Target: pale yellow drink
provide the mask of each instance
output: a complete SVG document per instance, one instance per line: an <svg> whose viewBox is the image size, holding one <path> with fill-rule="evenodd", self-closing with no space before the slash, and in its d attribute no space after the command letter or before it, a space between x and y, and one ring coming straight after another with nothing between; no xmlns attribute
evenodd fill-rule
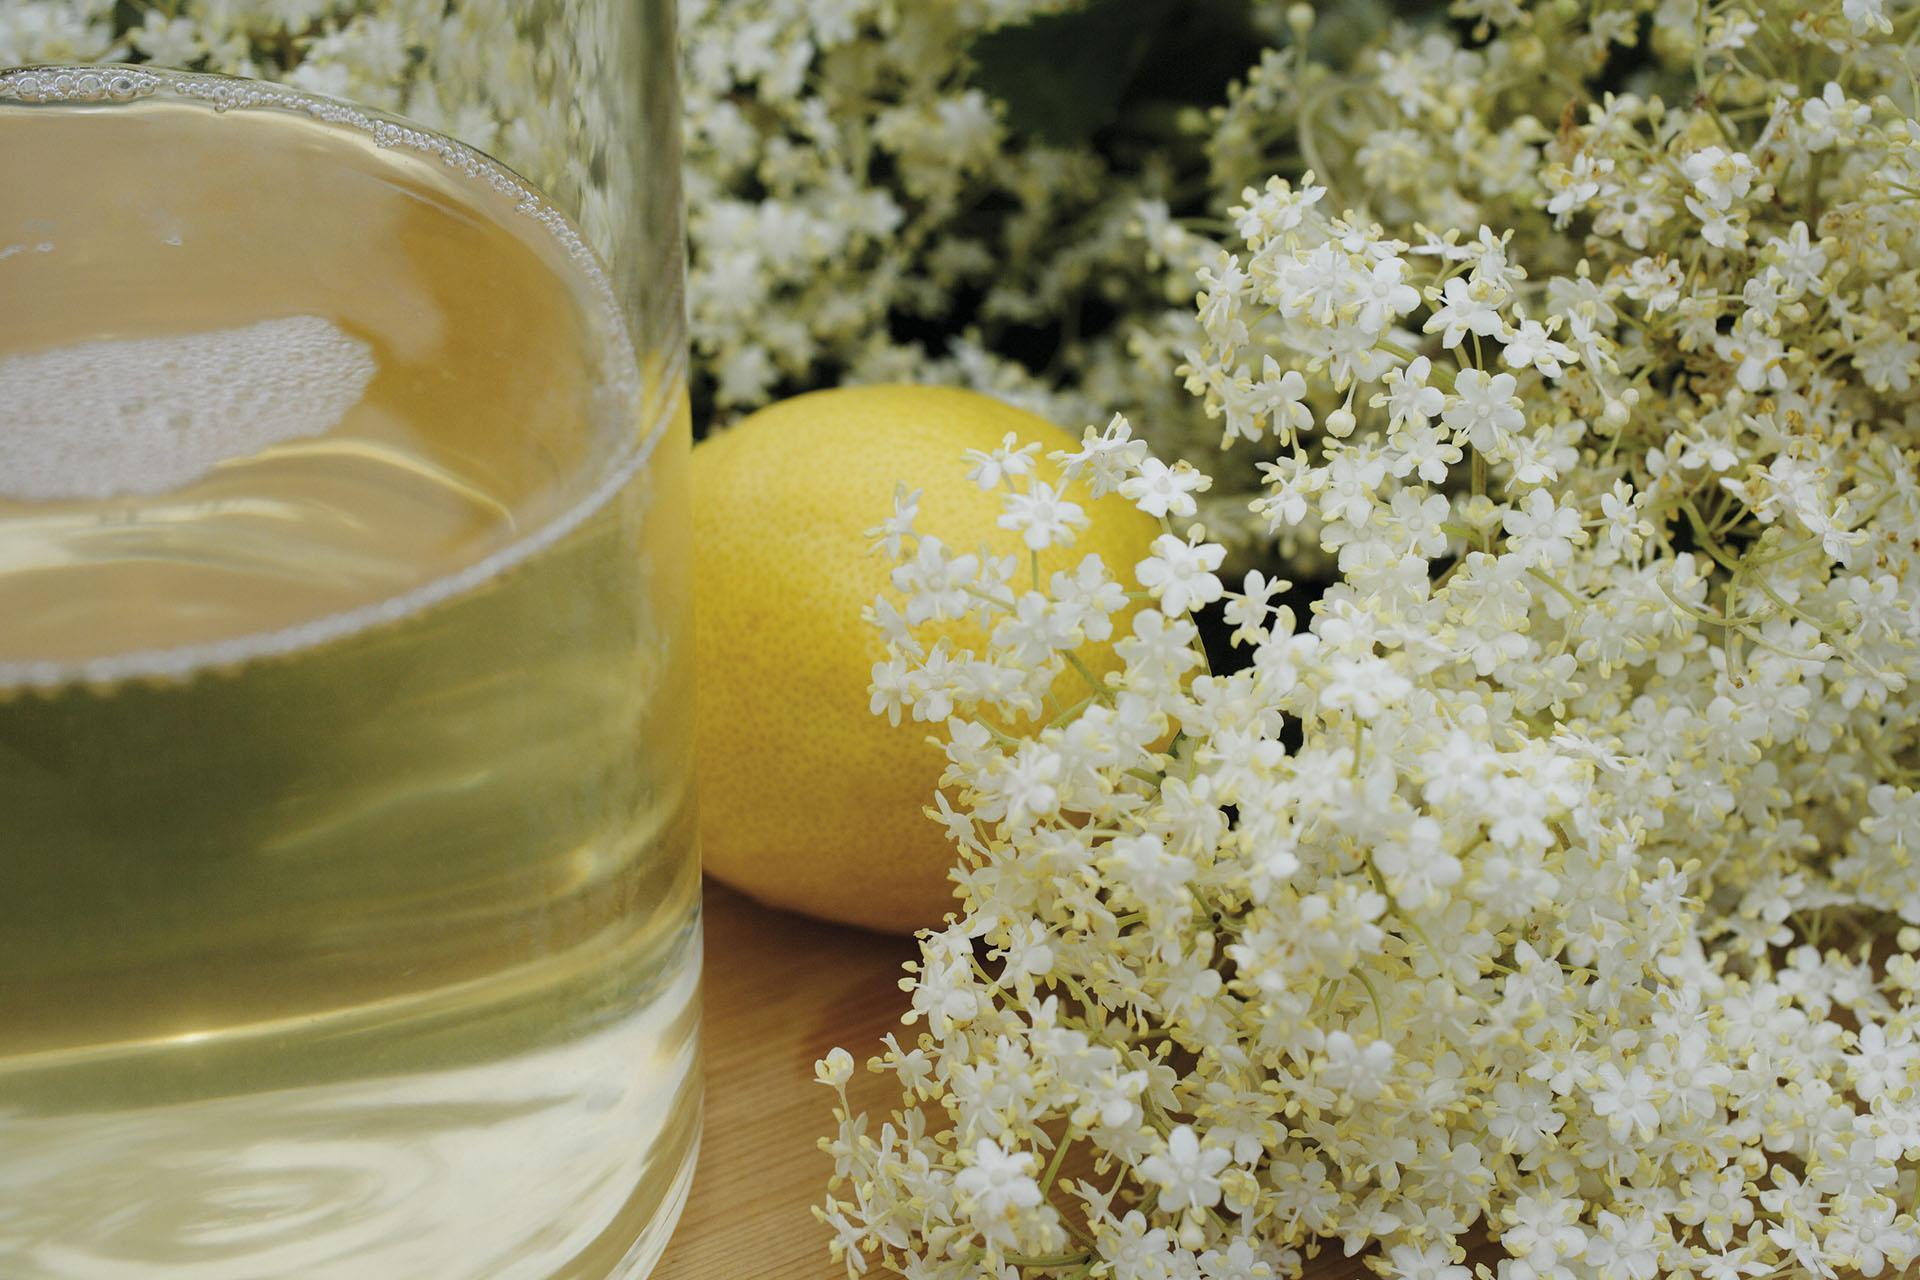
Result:
<svg viewBox="0 0 1920 1280"><path fill-rule="evenodd" d="M189 80L129 104L13 103L0 76L0 915L0 1276L81 1278L551 1280L633 1274L657 1252L697 1134L697 861L689 807L683 422L642 422L635 362L606 283L568 224L501 169L446 142L284 95L215 112Z"/></svg>

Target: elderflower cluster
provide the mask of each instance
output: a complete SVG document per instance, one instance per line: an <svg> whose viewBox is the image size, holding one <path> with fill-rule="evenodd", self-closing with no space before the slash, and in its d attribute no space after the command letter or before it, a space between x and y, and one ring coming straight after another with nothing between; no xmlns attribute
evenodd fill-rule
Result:
<svg viewBox="0 0 1920 1280"><path fill-rule="evenodd" d="M1124 206L1091 216L1117 179L1089 149L1014 144L998 103L969 82L968 43L985 32L1073 6L1074 0L953 0L916 4L879 0L682 0L689 226L693 251L689 284L690 336L711 377L715 404L722 412L760 406L777 388L849 380L947 381L975 384L1042 409L1058 409L1057 396L1039 379L995 354L978 327L1041 323L1074 302L1101 260L1131 257ZM967 331L953 335L944 353L889 335L890 320L941 321L963 291L981 294Z"/></svg>
<svg viewBox="0 0 1920 1280"><path fill-rule="evenodd" d="M1056 457L1061 486L1010 445L970 463L1029 549L1070 547L1090 499L1115 491L1166 524L1145 560L1055 572L918 534L911 491L877 534L898 567L871 613L887 654L873 669L873 710L943 744L948 764L932 810L956 847L956 913L921 939L906 1024L870 1062L901 1098L878 1129L846 1101L853 1056L837 1050L817 1070L841 1098L825 1218L850 1274L879 1270L924 1280L1241 1280L1294 1275L1328 1247L1402 1280L1821 1280L1912 1274L1920 1253L1920 393L1920 108L1915 81L1920 9L1886 2L1459 0L1455 25L1393 31L1346 65L1320 66L1303 40L1266 59L1215 118L1220 165L1252 164L1265 117L1294 126L1303 168L1247 184L1213 241L1168 219L1160 236L1196 273L1198 300L1167 354L1222 442L1218 463L1272 552L1241 573L1198 515L1230 483L1155 456L1122 415ZM974 619L985 647L958 648L950 624ZM1099 675L1082 653L1109 645L1118 669Z"/></svg>

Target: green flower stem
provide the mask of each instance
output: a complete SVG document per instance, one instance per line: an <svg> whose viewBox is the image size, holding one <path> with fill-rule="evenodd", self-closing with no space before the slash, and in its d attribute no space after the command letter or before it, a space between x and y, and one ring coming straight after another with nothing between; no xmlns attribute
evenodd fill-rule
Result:
<svg viewBox="0 0 1920 1280"><path fill-rule="evenodd" d="M1066 708L1048 721L1046 727L1055 728L1065 725L1078 717L1081 712L1098 699L1098 694L1089 694L1088 696Z"/></svg>
<svg viewBox="0 0 1920 1280"><path fill-rule="evenodd" d="M1709 525L1690 498L1681 499L1679 508L1686 516L1700 546L1713 560L1731 573L1739 574L1743 571L1740 563L1721 547L1713 536Z"/></svg>
<svg viewBox="0 0 1920 1280"><path fill-rule="evenodd" d="M1660 590L1677 610L1704 624L1723 628L1738 627L1757 621L1762 621L1772 616L1772 612L1750 614L1737 618L1708 612L1691 605L1680 598L1664 583L1657 583Z"/></svg>
<svg viewBox="0 0 1920 1280"><path fill-rule="evenodd" d="M1069 1129L1057 1144L1053 1156L1048 1165L1039 1184L1043 1196L1049 1192L1066 1154L1078 1139L1078 1135Z"/></svg>
<svg viewBox="0 0 1920 1280"><path fill-rule="evenodd" d="M1457 371L1445 363L1432 366L1431 376L1433 381L1441 390L1451 393L1455 390L1457 379ZM1418 353L1399 344L1384 340L1375 344L1377 349L1410 363L1420 357Z"/></svg>
<svg viewBox="0 0 1920 1280"><path fill-rule="evenodd" d="M1055 1268L1083 1264L1090 1261L1090 1255L1085 1251L1068 1254L1029 1256L1012 1254L1005 1255L1006 1261L1016 1266L1025 1267Z"/></svg>
<svg viewBox="0 0 1920 1280"><path fill-rule="evenodd" d="M1577 609L1583 609L1589 602L1585 597L1581 596L1566 586L1551 574L1535 566L1529 566L1526 571L1529 576L1551 588L1565 599Z"/></svg>
<svg viewBox="0 0 1920 1280"><path fill-rule="evenodd" d="M1064 656L1069 665L1081 676L1091 689L1093 696L1108 705L1113 705L1113 695L1076 654L1072 652L1065 652Z"/></svg>
<svg viewBox="0 0 1920 1280"><path fill-rule="evenodd" d="M1824 621L1809 614L1786 601L1764 580L1756 578L1753 584L1780 608L1782 612L1815 628L1846 665L1858 672L1874 673L1875 669L1850 648L1835 637L1836 627L1830 622Z"/></svg>
<svg viewBox="0 0 1920 1280"><path fill-rule="evenodd" d="M1372 980L1359 967L1350 971L1358 978L1369 997L1376 1015L1378 1035L1380 1039L1384 1041L1389 1039L1383 1006Z"/></svg>

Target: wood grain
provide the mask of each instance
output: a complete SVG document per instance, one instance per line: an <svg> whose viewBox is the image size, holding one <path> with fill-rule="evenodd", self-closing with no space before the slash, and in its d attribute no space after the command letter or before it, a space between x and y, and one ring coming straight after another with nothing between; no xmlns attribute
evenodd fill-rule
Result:
<svg viewBox="0 0 1920 1280"><path fill-rule="evenodd" d="M845 1272L826 1256L827 1230L813 1220L809 1207L822 1199L831 1165L816 1143L831 1128L832 1093L812 1081L812 1064L835 1045L845 1046L862 1064L896 1023L907 997L898 989L902 963L916 954L912 941L823 924L769 909L710 881L707 886L703 1030L706 1079L703 1147L689 1203L652 1280L843 1280ZM859 1070L849 1089L855 1107L879 1115L899 1103L886 1078ZM1342 1280L1369 1275L1358 1259L1340 1258L1337 1245L1308 1269L1309 1280Z"/></svg>

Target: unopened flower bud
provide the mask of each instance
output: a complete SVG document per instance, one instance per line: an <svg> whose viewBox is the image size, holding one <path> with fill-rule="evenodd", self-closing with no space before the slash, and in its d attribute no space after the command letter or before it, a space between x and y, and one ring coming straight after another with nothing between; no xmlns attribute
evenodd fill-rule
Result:
<svg viewBox="0 0 1920 1280"><path fill-rule="evenodd" d="M1470 527L1477 529L1492 527L1499 521L1499 507L1488 495L1481 494L1470 497L1462 506L1460 512L1462 520Z"/></svg>

